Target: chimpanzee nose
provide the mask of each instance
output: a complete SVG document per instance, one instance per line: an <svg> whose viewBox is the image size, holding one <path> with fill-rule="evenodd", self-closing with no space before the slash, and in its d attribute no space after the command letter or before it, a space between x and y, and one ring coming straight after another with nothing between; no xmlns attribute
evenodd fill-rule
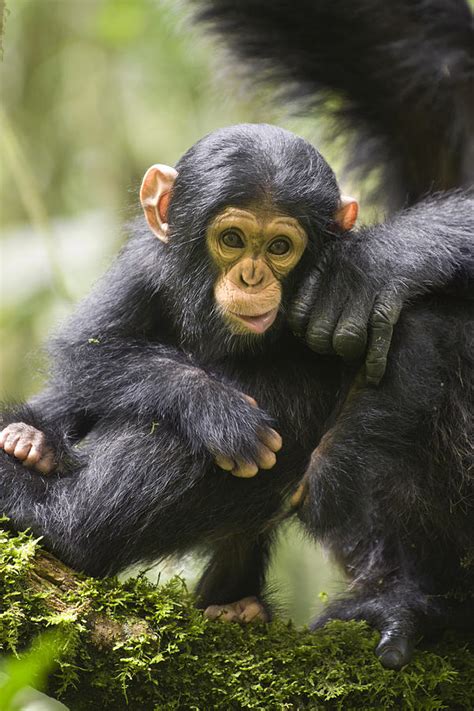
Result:
<svg viewBox="0 0 474 711"><path fill-rule="evenodd" d="M240 277L241 283L245 286L254 287L262 284L265 276L264 271L259 263L249 258L242 266Z"/></svg>

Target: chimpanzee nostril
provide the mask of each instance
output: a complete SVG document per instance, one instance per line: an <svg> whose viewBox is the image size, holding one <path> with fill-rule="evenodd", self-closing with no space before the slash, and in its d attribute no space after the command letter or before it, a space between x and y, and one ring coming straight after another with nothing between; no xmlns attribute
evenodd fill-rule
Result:
<svg viewBox="0 0 474 711"><path fill-rule="evenodd" d="M240 278L241 283L245 286L259 286L263 282L264 278L263 274L257 274L255 271L252 276L248 273L241 273Z"/></svg>

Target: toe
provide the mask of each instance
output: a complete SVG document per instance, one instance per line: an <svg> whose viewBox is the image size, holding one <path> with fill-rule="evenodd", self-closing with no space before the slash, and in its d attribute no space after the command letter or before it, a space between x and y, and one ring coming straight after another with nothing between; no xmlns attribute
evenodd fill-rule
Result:
<svg viewBox="0 0 474 711"><path fill-rule="evenodd" d="M215 620L222 614L223 608L222 606L218 605L212 605L207 607L204 611L204 617L210 620Z"/></svg>
<svg viewBox="0 0 474 711"><path fill-rule="evenodd" d="M204 611L204 615L207 619L220 622L233 622L238 621L239 615L235 604L221 605L211 605Z"/></svg>
<svg viewBox="0 0 474 711"><path fill-rule="evenodd" d="M7 437L4 444L4 451L9 454L13 456L16 445L20 438L19 434L10 433Z"/></svg>
<svg viewBox="0 0 474 711"><path fill-rule="evenodd" d="M404 666L409 663L412 657L414 646L413 640L410 637L402 635L393 635L389 633L383 633L380 641L376 649L376 653L382 665L386 668L395 670L399 670Z"/></svg>
<svg viewBox="0 0 474 711"><path fill-rule="evenodd" d="M22 461L26 459L31 449L32 445L31 441L26 439L20 438L17 443L14 450L13 455L16 458Z"/></svg>
<svg viewBox="0 0 474 711"><path fill-rule="evenodd" d="M243 610L240 615L240 621L245 624L259 621L264 622L268 621L268 616L262 604L255 598L250 602L245 605Z"/></svg>

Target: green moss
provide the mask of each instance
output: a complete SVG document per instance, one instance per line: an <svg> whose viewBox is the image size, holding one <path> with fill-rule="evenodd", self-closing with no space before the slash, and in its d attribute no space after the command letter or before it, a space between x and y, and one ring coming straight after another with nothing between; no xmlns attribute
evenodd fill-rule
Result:
<svg viewBox="0 0 474 711"><path fill-rule="evenodd" d="M382 669L373 653L378 636L362 623L332 623L316 635L296 628L290 623L281 622L245 628L206 622L195 608L182 580L176 579L161 587L155 587L142 577L120 584L115 578L101 581L83 577L67 592L58 592L60 603L53 606L41 586L32 584L33 558L38 544L27 534L12 535L0 530L0 651L17 653L46 628L60 630L60 642L57 646L58 668L50 678L49 692L61 699L75 711L85 709L182 710L201 709L391 709L472 709L474 702L474 653L467 639L445 638L441 643L417 652L413 662L400 673Z"/></svg>

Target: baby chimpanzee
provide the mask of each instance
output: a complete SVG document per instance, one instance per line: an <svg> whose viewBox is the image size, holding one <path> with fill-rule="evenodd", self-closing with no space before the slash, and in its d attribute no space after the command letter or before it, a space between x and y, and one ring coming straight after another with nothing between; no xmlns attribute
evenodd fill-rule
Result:
<svg viewBox="0 0 474 711"><path fill-rule="evenodd" d="M352 239L386 242L388 260L392 243L432 226L432 244L420 244L418 260L429 265L433 244L459 238L460 225L474 227L473 199L460 193L425 200L386 223L357 233L352 229L358 209L354 200L341 197L332 169L309 143L286 131L266 125L241 125L217 131L192 146L174 169L156 164L146 173L140 193L150 231L141 225L102 281L51 343L53 370L47 389L28 404L4 415L0 475L0 509L19 527L31 527L52 551L73 566L94 575L109 575L136 561L155 558L205 544L213 553L198 588L198 600L208 615L247 621L268 616L263 597L265 570L277 520L305 474L297 508L311 531L332 549L356 585L357 595L329 614L368 619L383 633L377 652L385 665L397 668L409 660L411 644L421 629L451 612L443 595L467 575L461 563L472 543L473 482L468 473L468 382L471 378L467 306L451 298L425 299L402 315L383 384L377 390L362 387L359 362L349 367L336 357L317 356L290 330L285 317L298 285L313 277L323 257L339 255L342 279L360 278L345 251ZM437 249L434 269L441 270L439 253L448 261L448 250ZM55 471L49 478L24 468L22 461L44 473Z"/></svg>

